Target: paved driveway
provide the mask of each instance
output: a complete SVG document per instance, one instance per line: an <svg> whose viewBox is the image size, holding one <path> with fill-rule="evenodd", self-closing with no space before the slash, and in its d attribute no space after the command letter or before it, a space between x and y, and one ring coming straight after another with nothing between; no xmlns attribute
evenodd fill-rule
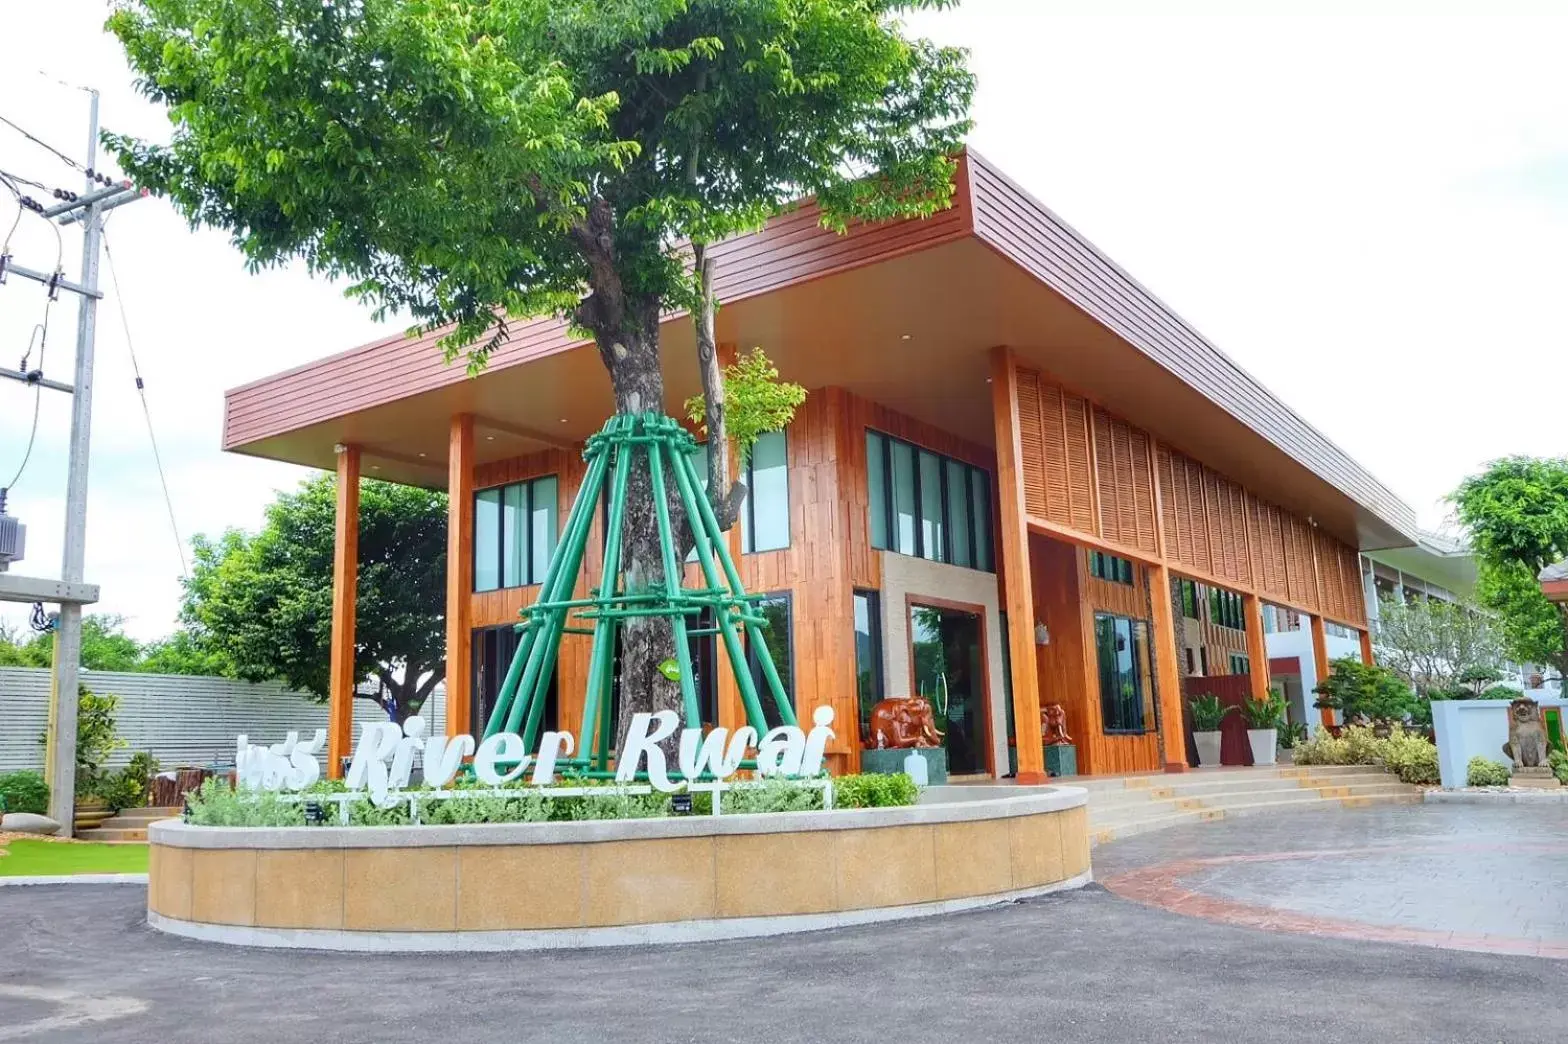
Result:
<svg viewBox="0 0 1568 1044"><path fill-rule="evenodd" d="M144 890L135 886L0 888L0 1040L212 1044L281 1040L372 1042L487 1040L602 1042L1030 1041L1089 1042L1534 1042L1555 1038L1568 964L1555 960L1252 929L1190 917L1118 897L1102 887L945 918L772 939L650 949L509 955L374 956L246 950L163 937L142 924ZM1177 861L1309 849L1340 851L1393 844L1447 845L1452 851L1403 862L1338 856L1203 866L1200 885L1226 900L1251 904L1269 883L1289 885L1287 902L1309 904L1330 885L1359 918L1378 912L1390 896L1446 888L1429 906L1442 920L1467 903L1480 904L1466 927L1552 935L1561 923L1532 900L1544 879L1568 885L1561 856L1545 854L1519 877L1494 849L1462 847L1568 836L1539 810L1420 808L1340 811L1199 825L1096 849L1097 874L1114 880ZM1395 915L1422 929L1418 904L1400 903ZM1414 875L1393 886L1384 878L1395 871Z"/></svg>

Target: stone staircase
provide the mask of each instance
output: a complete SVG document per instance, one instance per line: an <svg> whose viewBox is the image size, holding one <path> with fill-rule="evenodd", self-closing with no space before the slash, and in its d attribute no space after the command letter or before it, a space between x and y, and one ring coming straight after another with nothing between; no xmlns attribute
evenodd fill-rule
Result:
<svg viewBox="0 0 1568 1044"><path fill-rule="evenodd" d="M1421 788L1403 783L1377 766L1279 766L1202 770L1181 774L1066 779L1062 782L1087 788L1091 841L1097 844L1176 825L1247 815L1286 812L1302 809L1420 803Z"/></svg>
<svg viewBox="0 0 1568 1044"><path fill-rule="evenodd" d="M75 836L80 840L111 842L145 842L147 838L147 828L150 823L159 820L180 817L182 809L176 807L124 809L117 814L105 815L94 814L91 820L86 821L79 815L76 822Z"/></svg>

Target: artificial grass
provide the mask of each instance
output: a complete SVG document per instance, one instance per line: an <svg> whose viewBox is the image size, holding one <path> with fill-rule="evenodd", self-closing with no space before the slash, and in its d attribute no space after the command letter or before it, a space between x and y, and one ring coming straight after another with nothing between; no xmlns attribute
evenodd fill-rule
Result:
<svg viewBox="0 0 1568 1044"><path fill-rule="evenodd" d="M98 842L56 842L27 839L15 839L0 845L0 876L56 876L95 873L146 873L148 868L148 847L143 844L110 844Z"/></svg>

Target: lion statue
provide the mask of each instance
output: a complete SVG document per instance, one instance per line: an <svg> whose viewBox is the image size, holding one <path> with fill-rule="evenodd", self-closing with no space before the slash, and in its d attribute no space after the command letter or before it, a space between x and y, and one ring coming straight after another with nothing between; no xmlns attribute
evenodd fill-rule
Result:
<svg viewBox="0 0 1568 1044"><path fill-rule="evenodd" d="M1514 769L1544 767L1548 766L1548 741L1538 702L1528 697L1519 697L1512 701L1509 708L1509 741L1502 748L1504 754L1511 758Z"/></svg>
<svg viewBox="0 0 1568 1044"><path fill-rule="evenodd" d="M923 696L885 698L874 705L870 712L869 743L874 749L890 749L928 747L939 747L942 743L942 734L937 731L934 724L934 713L931 703Z"/></svg>
<svg viewBox="0 0 1568 1044"><path fill-rule="evenodd" d="M1045 746L1072 745L1073 741L1067 733L1065 709L1061 704L1046 704L1041 710L1042 736Z"/></svg>

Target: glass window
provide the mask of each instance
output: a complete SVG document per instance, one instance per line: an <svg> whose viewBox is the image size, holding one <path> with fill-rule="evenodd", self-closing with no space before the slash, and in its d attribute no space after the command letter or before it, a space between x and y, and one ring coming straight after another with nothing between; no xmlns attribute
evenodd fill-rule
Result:
<svg viewBox="0 0 1568 1044"><path fill-rule="evenodd" d="M742 547L745 554L789 547L790 525L789 515L787 449L785 432L765 432L754 445L746 466L747 502L742 511Z"/></svg>
<svg viewBox="0 0 1568 1044"><path fill-rule="evenodd" d="M915 448L909 444L895 441L891 446L893 494L893 518L896 543L894 550L907 555L917 555L917 534L915 486Z"/></svg>
<svg viewBox="0 0 1568 1044"><path fill-rule="evenodd" d="M1108 581L1129 585L1134 584L1134 574L1133 563L1127 559L1097 551L1089 551L1089 571L1091 576Z"/></svg>
<svg viewBox="0 0 1568 1044"><path fill-rule="evenodd" d="M705 491L708 483L708 447L705 443L698 443L690 458L697 475L697 483L700 491ZM695 543L684 560L688 563L696 563L698 559ZM608 495L603 502L608 503ZM741 516L744 518L744 509Z"/></svg>
<svg viewBox="0 0 1568 1044"><path fill-rule="evenodd" d="M792 664L793 660L791 612L791 596L787 593L771 594L755 603L757 612L767 621L761 628L771 660L779 677L785 698L793 708ZM767 684L761 661L749 640L747 646L747 661L767 725L771 728L782 723L782 717Z"/></svg>
<svg viewBox="0 0 1568 1044"><path fill-rule="evenodd" d="M476 591L492 590L500 586L502 547L500 536L501 489L488 489L479 492L476 496L474 528L474 582Z"/></svg>
<svg viewBox="0 0 1568 1044"><path fill-rule="evenodd" d="M942 488L942 458L923 450L918 453L921 515L921 556L932 561L949 561L949 556L945 554L944 507Z"/></svg>
<svg viewBox="0 0 1568 1044"><path fill-rule="evenodd" d="M869 533L872 547L987 571L993 571L990 491L987 471L868 429L867 454Z"/></svg>
<svg viewBox="0 0 1568 1044"><path fill-rule="evenodd" d="M886 458L886 438L876 433L867 431L867 464L870 542L874 549L888 549L888 487L889 483Z"/></svg>
<svg viewBox="0 0 1568 1044"><path fill-rule="evenodd" d="M951 564L967 567L974 567L970 536L970 511L968 485L969 468L957 461L948 459L945 463L947 514L950 527Z"/></svg>
<svg viewBox="0 0 1568 1044"><path fill-rule="evenodd" d="M542 583L556 547L557 538L558 480L554 475L479 491L475 495L474 538L474 590L483 591Z"/></svg>
<svg viewBox="0 0 1568 1044"><path fill-rule="evenodd" d="M864 734L869 730L871 709L883 696L881 609L879 594L874 591L856 590L853 597L857 691L861 729Z"/></svg>
<svg viewBox="0 0 1568 1044"><path fill-rule="evenodd" d="M1149 660L1150 651L1147 622L1105 613L1096 613L1095 630L1103 730L1107 733L1144 733L1155 727Z"/></svg>

